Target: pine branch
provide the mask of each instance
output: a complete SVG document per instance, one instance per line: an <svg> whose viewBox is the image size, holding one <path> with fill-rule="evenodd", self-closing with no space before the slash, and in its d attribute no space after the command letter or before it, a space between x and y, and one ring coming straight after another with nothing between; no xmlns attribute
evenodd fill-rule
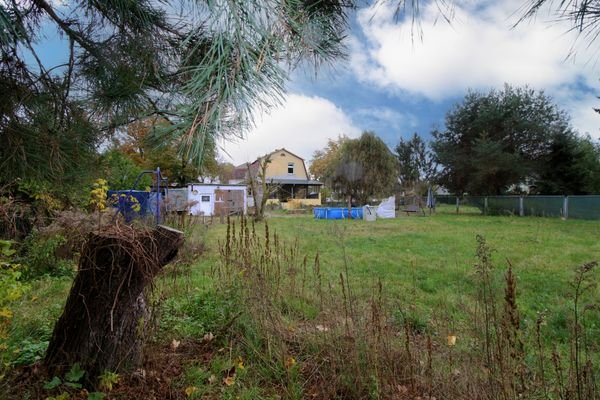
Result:
<svg viewBox="0 0 600 400"><path fill-rule="evenodd" d="M90 41L81 34L75 30L71 29L70 24L59 17L54 10L50 4L44 0L33 0L33 3L37 5L40 9L44 10L47 14L68 36L91 54L98 58L102 58L96 47L94 43Z"/></svg>

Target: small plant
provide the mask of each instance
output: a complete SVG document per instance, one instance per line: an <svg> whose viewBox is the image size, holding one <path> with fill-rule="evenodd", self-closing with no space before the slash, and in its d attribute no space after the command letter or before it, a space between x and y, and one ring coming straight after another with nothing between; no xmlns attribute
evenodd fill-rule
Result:
<svg viewBox="0 0 600 400"><path fill-rule="evenodd" d="M584 363L584 354L589 356L589 349L590 345L586 340L585 329L583 321L585 311L597 309L598 305L593 303L582 306L586 294L594 289L597 283L592 280L592 270L599 264L596 262L592 262L581 265L575 270L575 278L572 283L573 292L572 296L573 300L573 312L572 333L571 337L572 347L571 357L574 370L574 382L576 398L578 400L589 399L594 398L595 387L593 379L585 379L585 375L593 375L592 361L589 357Z"/></svg>
<svg viewBox="0 0 600 400"><path fill-rule="evenodd" d="M117 384L120 380L120 375L116 373L109 371L104 371L99 377L99 387L102 389L110 392L113 388L113 385Z"/></svg>
<svg viewBox="0 0 600 400"><path fill-rule="evenodd" d="M101 392L88 392L85 389L81 390L83 387L83 379L86 373L81 367L79 363L75 363L64 376L62 380L59 376L55 376L49 381L44 384L43 389L50 391L60 391L59 395L47 397L46 400L66 400L71 398L72 392L76 391L82 394L87 394L87 400L101 400L106 396ZM118 380L118 374L117 376L117 382ZM110 379L115 379L111 377ZM110 387L112 390L112 385Z"/></svg>
<svg viewBox="0 0 600 400"><path fill-rule="evenodd" d="M107 208L108 203L107 199L108 187L108 182L104 179L97 179L93 184L93 188L90 192L90 196L89 205L92 211L102 211Z"/></svg>
<svg viewBox="0 0 600 400"><path fill-rule="evenodd" d="M49 341L32 341L28 339L24 339L20 344L18 349L13 350L13 355L16 351L18 354L16 358L12 362L12 366L26 365L30 365L40 361L43 357L48 346Z"/></svg>
<svg viewBox="0 0 600 400"><path fill-rule="evenodd" d="M80 383L85 374L85 372L81 367L79 363L75 363L71 368L65 375L63 381L59 376L55 376L42 387L47 390L51 390L57 388L62 385L74 389L78 389L82 388L82 384Z"/></svg>

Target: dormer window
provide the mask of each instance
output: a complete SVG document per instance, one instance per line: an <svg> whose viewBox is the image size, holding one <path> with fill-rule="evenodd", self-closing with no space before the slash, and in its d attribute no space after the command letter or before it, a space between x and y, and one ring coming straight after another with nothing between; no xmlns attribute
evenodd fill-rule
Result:
<svg viewBox="0 0 600 400"><path fill-rule="evenodd" d="M293 162L289 162L288 165L288 173L289 175L293 175L294 173L294 164Z"/></svg>

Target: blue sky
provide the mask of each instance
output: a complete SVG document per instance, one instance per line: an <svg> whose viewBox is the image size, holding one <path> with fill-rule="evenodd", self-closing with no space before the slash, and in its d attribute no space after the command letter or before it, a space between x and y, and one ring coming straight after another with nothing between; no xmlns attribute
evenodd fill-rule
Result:
<svg viewBox="0 0 600 400"><path fill-rule="evenodd" d="M363 6L351 16L351 26L346 42L348 57L318 71L309 68L292 71L284 103L255 118L257 124L242 140L221 143L221 159L238 165L276 149L284 147L309 161L314 151L325 146L328 139L344 135L357 138L363 130L375 131L392 149L402 138L407 138L416 132L429 140L432 128L443 128L445 113L462 99L469 89L486 92L493 88L501 89L505 83L517 86L526 85L550 95L559 106L570 114L573 127L579 132L600 140L600 115L593 111L593 107L600 107L599 42L590 46L573 31L569 21L558 21L548 10L542 10L536 17L512 28L522 13L524 0L459 0L447 2L450 6L445 12L452 22L444 21L435 2L421 0L421 25L416 30L409 20L394 20L394 1L380 0L369 7ZM49 66L65 62L67 42L49 30L37 46Z"/></svg>
<svg viewBox="0 0 600 400"><path fill-rule="evenodd" d="M442 20L435 4L425 4L422 8L421 30L414 31L409 21L394 21L392 2L382 2L375 6L360 9L352 18L352 27L347 38L348 58L329 68L320 70L315 78L313 71L294 71L288 86L287 101L258 118L257 126L247 135L247 139L236 143L224 143L223 159L237 164L251 160L276 148L284 147L309 161L313 152L325 146L328 138L334 138L341 134L356 137L364 130L373 130L391 147L395 147L401 137L407 138L416 132L429 139L432 127L443 128L445 114L471 89L486 92L492 88L502 88L505 82L517 86L526 84L551 96L557 104L571 115L573 127L582 134L588 133L596 139L600 138L600 114L594 113L593 107L599 107L598 43L590 46L572 31L568 22L557 22L552 15L543 10L537 17L512 28L522 10L523 0L487 1L466 0L454 3L451 25Z"/></svg>

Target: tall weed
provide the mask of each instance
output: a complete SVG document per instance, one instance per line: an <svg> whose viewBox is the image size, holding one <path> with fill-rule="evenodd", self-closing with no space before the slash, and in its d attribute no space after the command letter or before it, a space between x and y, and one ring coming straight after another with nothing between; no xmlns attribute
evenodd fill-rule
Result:
<svg viewBox="0 0 600 400"><path fill-rule="evenodd" d="M476 291L464 295L471 298L463 306L471 310L469 320L454 320L450 305L442 305L424 317L412 306L408 298L393 298L380 280L358 284L349 274L351 260L344 256L344 263L337 275L325 273L318 254L302 254L297 242L285 242L265 223L259 225L243 217L228 221L225 239L219 243L220 260L211 270L219 289L236 295L231 297L240 315L229 328L231 352L245 354L248 368L245 379L271 386L282 398L407 399L522 399L597 399L597 342L585 334L589 328L584 319L597 308L582 300L591 294L593 264L578 268L572 290L571 352L566 357L560 346L549 348L544 341L546 315L540 315L535 323L525 323L519 307L517 274L508 260L506 270L497 269L493 262L493 252L483 237L477 237L477 259L473 275ZM344 231L339 231L340 246L344 247Z"/></svg>

